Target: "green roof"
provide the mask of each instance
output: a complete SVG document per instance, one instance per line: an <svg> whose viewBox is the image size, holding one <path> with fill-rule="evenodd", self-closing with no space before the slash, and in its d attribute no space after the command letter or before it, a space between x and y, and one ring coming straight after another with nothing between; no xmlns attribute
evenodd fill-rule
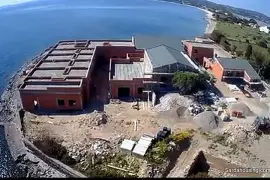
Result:
<svg viewBox="0 0 270 180"><path fill-rule="evenodd" d="M255 79L260 79L260 77L253 67L250 64L247 60L241 59L224 58L222 58L218 57L217 59L221 65L224 69L228 69L243 70L247 73L250 78Z"/></svg>
<svg viewBox="0 0 270 180"><path fill-rule="evenodd" d="M187 60L179 50L169 47L165 45L161 45L156 47L150 48L146 50L149 57L151 61L153 68L156 68L160 67L177 63L179 63L185 66L189 66L190 68L194 68L192 64Z"/></svg>

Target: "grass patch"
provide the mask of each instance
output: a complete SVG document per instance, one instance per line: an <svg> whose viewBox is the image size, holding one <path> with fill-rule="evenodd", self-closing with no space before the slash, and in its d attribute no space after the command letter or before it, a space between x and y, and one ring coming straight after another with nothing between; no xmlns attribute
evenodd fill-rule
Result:
<svg viewBox="0 0 270 180"><path fill-rule="evenodd" d="M267 39L270 39L270 35L265 33L260 32L259 29L253 29L252 27L246 26L241 26L237 24L233 24L231 23L218 21L217 24L216 29L224 35L230 44L231 46L235 46L237 47L235 51L242 52L246 51L246 48L249 43L253 45L253 49L260 52L266 56L269 55L268 50L265 48L260 47L258 44L261 40L266 42L268 47L270 47L270 41ZM244 57L243 53L240 57Z"/></svg>

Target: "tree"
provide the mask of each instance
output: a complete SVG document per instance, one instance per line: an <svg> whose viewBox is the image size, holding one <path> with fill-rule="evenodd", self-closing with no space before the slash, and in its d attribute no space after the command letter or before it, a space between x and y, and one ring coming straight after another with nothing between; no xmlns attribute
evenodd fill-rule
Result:
<svg viewBox="0 0 270 180"><path fill-rule="evenodd" d="M258 44L259 46L263 48L267 48L268 47L266 42L264 41L260 41Z"/></svg>
<svg viewBox="0 0 270 180"><path fill-rule="evenodd" d="M224 38L224 35L219 31L215 30L214 30L210 36L211 39L217 43L221 43L220 42L223 36Z"/></svg>
<svg viewBox="0 0 270 180"><path fill-rule="evenodd" d="M270 46L268 49L268 53L270 54Z"/></svg>
<svg viewBox="0 0 270 180"><path fill-rule="evenodd" d="M187 94L197 90L204 87L204 82L210 78L204 73L183 72L182 72L176 72L173 77L172 81L174 86L179 88L181 94Z"/></svg>
<svg viewBox="0 0 270 180"><path fill-rule="evenodd" d="M245 56L248 60L250 60L252 53L252 45L249 44L246 49Z"/></svg>
<svg viewBox="0 0 270 180"><path fill-rule="evenodd" d="M257 21L251 18L250 20L249 18L249 22L253 24L257 24Z"/></svg>
<svg viewBox="0 0 270 180"><path fill-rule="evenodd" d="M233 51L231 52L236 52L237 46L235 45L233 45L231 49Z"/></svg>
<svg viewBox="0 0 270 180"><path fill-rule="evenodd" d="M246 39L246 43L249 43L249 41L250 40Z"/></svg>
<svg viewBox="0 0 270 180"><path fill-rule="evenodd" d="M266 59L264 55L262 55L264 54L258 51L253 51L252 56L253 54L253 60L254 58L256 68L259 75L260 75L262 74L265 67L266 61Z"/></svg>

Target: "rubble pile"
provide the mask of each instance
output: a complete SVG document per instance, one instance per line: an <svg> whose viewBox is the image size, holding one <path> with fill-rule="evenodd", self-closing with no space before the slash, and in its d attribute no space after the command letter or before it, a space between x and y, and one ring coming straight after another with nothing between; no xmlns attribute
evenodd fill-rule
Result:
<svg viewBox="0 0 270 180"><path fill-rule="evenodd" d="M97 126L101 125L102 124L106 124L108 122L109 116L105 113L107 112L99 112L95 110L93 113L87 115L81 119L80 120L80 126L86 126L90 127L94 125Z"/></svg>
<svg viewBox="0 0 270 180"><path fill-rule="evenodd" d="M203 112L197 115L193 118L194 121L202 130L207 131L211 131L220 127L221 127L222 123L221 119L217 116L211 111L207 111Z"/></svg>
<svg viewBox="0 0 270 180"><path fill-rule="evenodd" d="M121 101L118 99L110 99L110 104L121 104Z"/></svg>
<svg viewBox="0 0 270 180"><path fill-rule="evenodd" d="M160 98L160 102L159 104L155 106L155 110L159 112L166 111L167 111L173 108L180 107L187 107L193 104L193 100L186 97L179 95L181 94L175 93L170 93L163 96Z"/></svg>
<svg viewBox="0 0 270 180"><path fill-rule="evenodd" d="M96 140L92 140L83 144L78 144L76 143L67 149L69 149L69 156L76 160L76 162L79 162L83 160L83 156L84 157L89 154L96 155L105 156L111 153L112 148L109 143L110 142L100 139L94 139Z"/></svg>
<svg viewBox="0 0 270 180"><path fill-rule="evenodd" d="M204 110L204 109L201 105L197 104L191 104L188 108L188 110L191 116L193 116L198 115L198 114L203 112Z"/></svg>
<svg viewBox="0 0 270 180"><path fill-rule="evenodd" d="M234 103L236 104L232 104L230 107L230 112L237 111L241 111L243 116L248 116L253 115L253 114L249 107L244 103Z"/></svg>
<svg viewBox="0 0 270 180"><path fill-rule="evenodd" d="M258 136L254 131L252 127L253 126L248 125L244 126L237 124L239 125L235 125L231 124L229 125L224 130L223 128L222 135L223 135L227 137L226 139L226 143L229 144L246 143L251 142L258 138Z"/></svg>

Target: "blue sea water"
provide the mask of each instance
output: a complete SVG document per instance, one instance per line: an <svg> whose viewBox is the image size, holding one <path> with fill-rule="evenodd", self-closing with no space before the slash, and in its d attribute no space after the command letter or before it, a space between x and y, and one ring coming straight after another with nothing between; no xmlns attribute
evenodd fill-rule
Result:
<svg viewBox="0 0 270 180"><path fill-rule="evenodd" d="M141 34L148 35L153 35L178 36L184 38L193 38L196 36L203 35L207 23L204 19L205 13L198 9L191 7L164 2L148 0L36 0L20 4L0 7L0 61L1 65L0 72L0 91L2 93L10 77L27 61L58 41L65 39L95 39L102 38L106 39L129 38L133 35ZM10 161L4 143L0 143L0 177L8 176L13 173L7 172L11 169L4 162ZM0 141L4 138L0 132Z"/></svg>

